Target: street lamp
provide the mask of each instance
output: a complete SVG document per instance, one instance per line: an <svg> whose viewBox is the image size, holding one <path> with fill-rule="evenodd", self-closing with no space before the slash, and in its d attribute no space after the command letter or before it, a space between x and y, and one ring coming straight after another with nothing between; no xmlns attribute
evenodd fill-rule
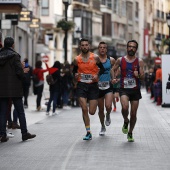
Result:
<svg viewBox="0 0 170 170"><path fill-rule="evenodd" d="M62 1L65 6L65 21L67 21L67 15L68 7L72 2L72 0L62 0ZM67 40L68 34L68 30L65 30L65 37L64 41L65 47L65 61L67 61Z"/></svg>
<svg viewBox="0 0 170 170"><path fill-rule="evenodd" d="M169 12L166 17L168 26L169 28L169 41L170 39L170 12ZM169 55L170 53L170 40L168 45L169 47Z"/></svg>
<svg viewBox="0 0 170 170"><path fill-rule="evenodd" d="M79 45L79 41L81 37L81 29L80 31L79 26L75 32L74 38L76 39L76 43L77 45L77 41Z"/></svg>

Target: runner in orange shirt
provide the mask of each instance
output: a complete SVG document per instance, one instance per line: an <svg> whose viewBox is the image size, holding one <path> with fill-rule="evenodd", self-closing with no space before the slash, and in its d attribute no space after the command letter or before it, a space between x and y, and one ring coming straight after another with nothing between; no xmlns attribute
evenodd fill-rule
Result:
<svg viewBox="0 0 170 170"><path fill-rule="evenodd" d="M83 119L87 133L83 140L88 140L92 139L92 136L90 128L90 119L88 113L89 111L89 114L94 115L96 111L98 103L98 100L97 102L99 92L98 85L98 74L103 72L105 70L104 69L98 55L95 54L90 52L90 45L88 40L86 39L81 39L80 42L80 46L81 54L75 57L74 61L74 65L73 72L78 82L77 85L77 95L79 102L80 105L82 109L82 113ZM88 109L87 101L89 101L89 107ZM99 70L100 67L100 72Z"/></svg>

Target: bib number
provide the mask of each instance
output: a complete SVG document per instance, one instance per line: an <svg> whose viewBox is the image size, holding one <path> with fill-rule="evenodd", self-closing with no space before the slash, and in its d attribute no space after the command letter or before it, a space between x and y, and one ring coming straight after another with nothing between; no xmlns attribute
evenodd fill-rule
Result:
<svg viewBox="0 0 170 170"><path fill-rule="evenodd" d="M132 88L136 87L136 80L133 78L125 78L124 81L124 88Z"/></svg>
<svg viewBox="0 0 170 170"><path fill-rule="evenodd" d="M110 86L110 85L109 81L105 81L103 82L98 82L98 85L99 89L104 90L108 89Z"/></svg>
<svg viewBox="0 0 170 170"><path fill-rule="evenodd" d="M90 74L81 74L80 78L80 82L91 83L92 81L92 75Z"/></svg>

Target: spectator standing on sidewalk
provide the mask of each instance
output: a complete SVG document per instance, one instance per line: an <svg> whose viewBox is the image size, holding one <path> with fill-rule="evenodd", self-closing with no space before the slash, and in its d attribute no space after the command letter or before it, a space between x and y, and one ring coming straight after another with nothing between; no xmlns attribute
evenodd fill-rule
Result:
<svg viewBox="0 0 170 170"><path fill-rule="evenodd" d="M150 90L151 92L150 99L154 99L154 83L155 77L155 73L153 68L151 68L149 69L150 83Z"/></svg>
<svg viewBox="0 0 170 170"><path fill-rule="evenodd" d="M111 80L114 75L112 73L112 68L115 63L115 59L111 57L107 56L107 44L104 42L100 42L98 46L99 56L101 62L104 68L104 70L103 74L100 74L99 79L98 85L99 89L99 93L98 104L99 112L98 112L101 125L101 130L99 133L100 137L101 136L105 135L106 128L105 125L108 126L110 125L111 121L110 115L112 108L113 92L112 87ZM106 120L105 118L105 114L104 112L106 108ZM104 122L105 119L105 124Z"/></svg>
<svg viewBox="0 0 170 170"><path fill-rule="evenodd" d="M49 68L49 74L52 75L53 81L54 83L50 85L49 86L50 94L50 98L48 104L47 103L47 108L46 115L49 115L50 107L51 107L51 103L53 100L53 104L52 115L55 115L56 113L57 100L59 96L60 88L61 88L60 85L61 78L60 77L60 69L61 65L59 61L55 61L54 65L52 66L54 67Z"/></svg>
<svg viewBox="0 0 170 170"><path fill-rule="evenodd" d="M23 73L25 74L25 78L23 82L23 86L24 100L24 108L28 108L28 103L29 89L31 85L32 73L33 71L31 66L30 66L27 58L24 59L25 64L25 68L29 68L29 69L28 73Z"/></svg>
<svg viewBox="0 0 170 170"><path fill-rule="evenodd" d="M44 87L44 73L48 71L48 66L47 63L45 63L47 68L47 69L43 69L42 66L42 61L37 61L35 65L35 69L33 71L33 76L34 90L34 94L37 95L36 104L37 111L40 111L41 109L41 100ZM36 78L36 82L35 80Z"/></svg>
<svg viewBox="0 0 170 170"><path fill-rule="evenodd" d="M120 83L120 90L119 92L120 96L120 100L122 108L122 114L124 119L124 123L122 128L122 132L127 135L128 140L129 142L133 142L134 140L133 135L132 133L136 123L137 117L137 111L139 103L139 99L141 99L142 98L140 88L141 79L144 79L144 70L143 65L144 65L142 60L136 57L136 52L138 48L138 43L134 40L130 40L127 44L127 55L117 59L117 60L114 67L114 71L116 71L119 66L121 70ZM129 113L129 101L131 106L130 115L130 121L128 117ZM113 83L115 83L117 79L114 79ZM130 126L128 130L128 127L128 126L130 122Z"/></svg>
<svg viewBox="0 0 170 170"><path fill-rule="evenodd" d="M69 63L67 62L65 62L62 69L61 76L61 95L62 99L63 109L72 109L70 108L72 107L68 106L70 102L71 105L71 102L69 96L72 86L72 77L70 71L70 67L71 67Z"/></svg>
<svg viewBox="0 0 170 170"><path fill-rule="evenodd" d="M80 42L80 46L81 54L74 58L74 65L73 72L78 81L77 86L77 96L79 100L79 103L82 109L82 113L83 119L87 133L83 140L91 140L92 136L90 128L90 119L88 113L89 111L89 114L94 115L96 111L98 102L98 96L99 92L98 85L98 79L99 67L101 73L104 69L102 64L100 61L99 56L95 54L90 52L90 45L88 40L86 39L81 39ZM87 100L88 102L89 100L89 108L88 105Z"/></svg>
<svg viewBox="0 0 170 170"><path fill-rule="evenodd" d="M161 105L162 101L162 70L160 65L157 65L156 75L154 83L154 87L155 93L154 92L155 96L154 95L155 98L155 102L157 102L157 105Z"/></svg>
<svg viewBox="0 0 170 170"><path fill-rule="evenodd" d="M6 115L8 107L9 101L9 99L12 99L12 101L16 110L17 110L20 124L22 136L22 140L24 141L35 137L36 135L28 133L26 120L25 115L25 113L22 100L23 94L22 80L24 79L24 72L28 72L28 69L23 69L23 67L20 60L20 55L16 52L14 50L14 39L11 37L6 37L4 41L4 46L0 51L0 88L0 130L1 142L7 142L8 138L6 134Z"/></svg>

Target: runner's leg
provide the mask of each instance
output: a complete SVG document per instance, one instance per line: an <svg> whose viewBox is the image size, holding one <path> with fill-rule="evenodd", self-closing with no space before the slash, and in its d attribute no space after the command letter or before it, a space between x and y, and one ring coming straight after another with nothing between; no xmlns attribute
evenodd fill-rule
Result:
<svg viewBox="0 0 170 170"><path fill-rule="evenodd" d="M133 133L132 132L134 128L136 123L137 118L136 114L137 116L137 111L139 103L139 101L131 101L131 105L130 120L130 124L129 133Z"/></svg>

